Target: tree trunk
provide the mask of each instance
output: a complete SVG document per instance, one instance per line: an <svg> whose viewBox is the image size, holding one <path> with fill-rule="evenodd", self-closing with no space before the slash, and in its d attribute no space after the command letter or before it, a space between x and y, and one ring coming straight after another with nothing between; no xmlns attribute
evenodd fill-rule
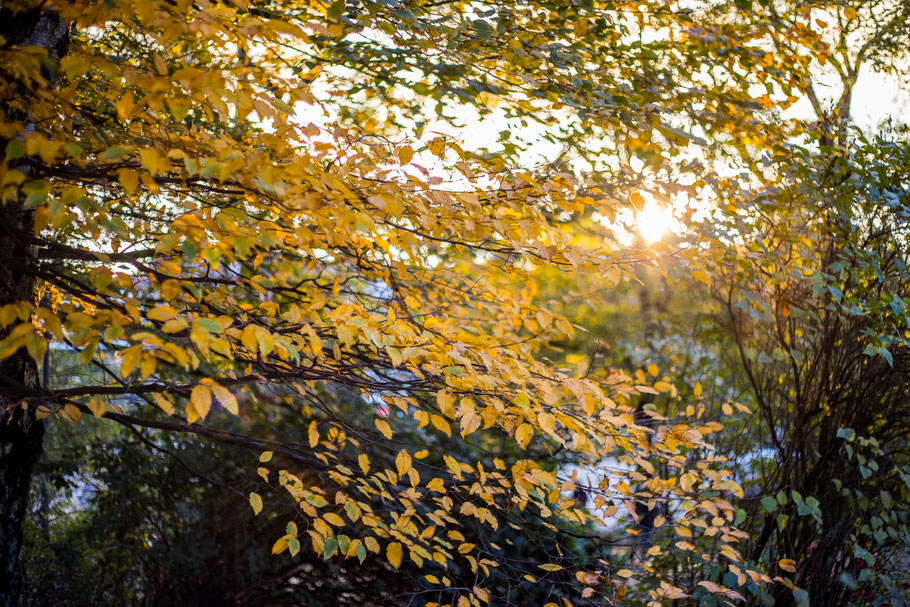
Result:
<svg viewBox="0 0 910 607"><path fill-rule="evenodd" d="M38 388L37 365L23 348L0 363L0 472L0 607L15 606L21 581L20 561L27 504L33 469L42 450L44 422L36 419L34 405L24 406L19 403L25 391ZM28 251L21 242L23 235L28 235L33 228L32 212L17 204L10 203L0 209L0 306L33 299L34 284L28 273L21 271L29 265Z"/></svg>
<svg viewBox="0 0 910 607"><path fill-rule="evenodd" d="M37 403L22 401L25 394L39 388L37 365L23 348L0 362L0 607L11 607L17 604L22 581L21 557L30 486L35 465L41 454L45 429L44 422L36 418ZM34 303L35 293L34 279L28 269L34 262L26 243L34 233L33 210L27 209L21 200L0 206L0 307L18 302ZM65 52L68 44L68 26L53 12L36 10L14 13L8 9L0 9L0 33L8 46L36 46L46 49L48 57L56 63ZM27 115L8 112L6 120L21 122L26 130L33 128ZM13 95L29 96L27 87L9 82ZM18 167L29 178L31 173L24 167ZM0 140L4 151L8 141ZM47 79L53 84L52 76L46 72ZM6 162L0 151L0 162Z"/></svg>

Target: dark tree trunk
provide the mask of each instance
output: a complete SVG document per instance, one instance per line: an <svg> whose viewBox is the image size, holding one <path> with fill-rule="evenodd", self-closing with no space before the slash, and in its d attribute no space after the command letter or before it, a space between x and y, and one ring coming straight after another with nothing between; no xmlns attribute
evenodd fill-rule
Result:
<svg viewBox="0 0 910 607"><path fill-rule="evenodd" d="M15 606L21 581L20 561L27 504L33 469L42 450L44 422L36 419L34 404L26 406L20 402L26 390L38 388L37 366L25 350L21 349L10 357L0 362L0 455L0 607ZM22 242L22 237L28 235L33 228L32 213L19 205L10 203L0 209L0 305L32 300L33 294L33 282L28 273L21 271L29 265L28 252Z"/></svg>
<svg viewBox="0 0 910 607"><path fill-rule="evenodd" d="M37 365L23 348L0 362L0 607L11 607L17 604L22 580L21 557L30 486L35 465L42 452L45 423L36 418L36 402L22 400L25 395L39 387ZM32 273L27 271L34 262L26 243L34 233L34 215L20 200L0 206L0 307L18 302L34 302L35 292ZM53 12L35 10L17 13L4 8L0 12L0 33L9 45L36 46L46 49L49 58L57 63L68 46L68 26ZM26 129L31 128L28 115L8 111L6 118L23 124ZM27 87L15 85L10 89L14 95L28 96ZM0 139L0 149L5 150L7 141ZM23 166L17 170L30 174ZM8 100L0 100L5 107ZM0 151L0 162L5 160Z"/></svg>

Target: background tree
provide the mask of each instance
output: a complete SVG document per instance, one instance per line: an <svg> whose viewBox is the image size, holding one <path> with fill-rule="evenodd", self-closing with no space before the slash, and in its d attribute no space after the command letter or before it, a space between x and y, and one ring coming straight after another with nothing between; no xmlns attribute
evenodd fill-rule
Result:
<svg viewBox="0 0 910 607"><path fill-rule="evenodd" d="M837 3L759 3L746 19L770 24L775 56L798 54L809 59L797 86L815 113L811 120L776 120L777 128L786 136L763 147L741 146L736 175L715 181L719 209L696 233L715 236L725 264L707 266L711 289L728 316L724 324L740 359L733 367L746 374L747 403L757 410L742 429L753 443L737 477L753 499L742 502L753 522L750 558L770 564L780 561L778 571L804 590L776 589L776 604L881 604L906 601L906 589L900 586L906 541L905 314L906 257L907 145L901 127L876 134L860 132L851 122L851 101L860 73L869 68L896 73L902 69L907 5L902 2ZM773 27L796 27L802 19L820 34L813 44L786 42L773 34ZM820 93L819 81L834 80L834 95L827 98Z"/></svg>

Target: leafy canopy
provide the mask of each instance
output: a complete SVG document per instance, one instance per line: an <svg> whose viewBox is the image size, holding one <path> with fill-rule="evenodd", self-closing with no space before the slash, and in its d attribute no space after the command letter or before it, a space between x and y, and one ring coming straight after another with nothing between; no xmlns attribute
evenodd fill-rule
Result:
<svg viewBox="0 0 910 607"><path fill-rule="evenodd" d="M620 207L689 190L702 167L688 158L704 137L746 145L759 139L763 127L748 119L776 102L767 96L755 102L746 90L756 81L795 84L787 69L771 68L759 46L762 30L739 30L723 19L704 22L673 2L410 3L384 2L112 2L69 2L54 9L73 29L67 50L58 63L30 40L5 40L0 51L3 150L0 178L3 201L32 213L34 231L16 235L34 254L22 271L36 279L35 296L0 307L0 359L24 349L38 362L48 350L69 349L104 372L104 381L49 390L17 388L18 403L76 422L85 414L136 427L196 434L261 451L259 474L295 504L295 513L272 551L296 553L307 546L328 558L365 559L376 553L396 568L411 561L443 589L453 568L471 568L477 584L448 590L452 602L491 601L490 581L507 575L509 552L471 542L487 527L541 525L560 533L590 533L621 509L637 520L645 512L664 512L648 524L672 530L673 549L711 560L701 549L719 538L724 562L757 584L771 579L742 561L730 497L742 492L702 441L715 426L635 410L640 394L678 394L657 371L627 373L540 351L548 340L571 338L575 330L526 280L534 270L550 269L617 282L650 253L610 249L591 216L613 217ZM740 594L710 581L683 590L645 563L628 569L595 557L564 584L587 597L604 581L620 596L629 576L640 578L654 601L708 592L730 600ZM219 428L218 417L291 407L308 425L304 444L275 443ZM457 123L464 108L517 126L494 146L475 146L435 132L434 124ZM532 121L565 153L538 168L521 163L523 149L535 140ZM571 554L557 554L515 583L534 583L575 565ZM432 458L424 445L435 435L458 439L464 449ZM361 395L359 416L337 404L339 388ZM20 1L4 10L34 16L48 8ZM258 491L248 497L255 514L272 506ZM781 36L808 35L799 23ZM510 449L528 457L496 458Z"/></svg>

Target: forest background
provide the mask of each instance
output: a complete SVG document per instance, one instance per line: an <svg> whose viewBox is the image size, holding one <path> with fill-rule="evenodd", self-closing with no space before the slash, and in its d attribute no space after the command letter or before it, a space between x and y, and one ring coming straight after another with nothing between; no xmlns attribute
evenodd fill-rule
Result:
<svg viewBox="0 0 910 607"><path fill-rule="evenodd" d="M891 0L812 2L797 0L472 2L184 0L39 3L19 0L0 7L0 184L3 199L0 268L0 605L870 605L904 605L908 598L910 486L907 302L910 145L901 111L871 125L852 120L862 74L876 73L897 84L906 80L910 3Z"/></svg>

